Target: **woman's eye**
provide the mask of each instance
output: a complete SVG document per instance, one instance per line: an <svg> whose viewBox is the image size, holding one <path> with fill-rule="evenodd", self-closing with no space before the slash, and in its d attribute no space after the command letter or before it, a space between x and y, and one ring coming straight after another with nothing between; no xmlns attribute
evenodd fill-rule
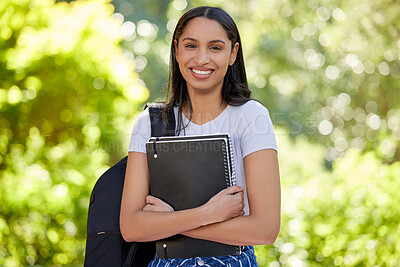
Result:
<svg viewBox="0 0 400 267"><path fill-rule="evenodd" d="M193 48L197 47L193 44L188 44L184 46L187 48Z"/></svg>
<svg viewBox="0 0 400 267"><path fill-rule="evenodd" d="M217 46L212 46L211 49L214 50L218 50L216 51L221 50L221 48Z"/></svg>

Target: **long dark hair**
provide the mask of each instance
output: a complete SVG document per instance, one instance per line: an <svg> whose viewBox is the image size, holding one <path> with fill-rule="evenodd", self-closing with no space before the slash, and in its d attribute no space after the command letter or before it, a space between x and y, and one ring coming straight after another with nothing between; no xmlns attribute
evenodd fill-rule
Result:
<svg viewBox="0 0 400 267"><path fill-rule="evenodd" d="M241 42L239 32L235 23L228 13L221 8L205 6L201 6L192 9L188 11L182 16L178 22L174 32L171 44L169 79L168 84L164 91L167 91L168 99L165 111L169 108L177 105L179 110L178 115L178 124L176 128L178 132L184 128L182 124L182 112L183 104L187 103L191 114L192 112L192 107L188 93L186 82L181 73L175 55L175 50L174 41L178 42L188 22L192 19L198 17L202 17L217 21L223 27L226 32L228 37L232 44L232 51L236 42L239 43L239 47L236 59L233 65L228 67L224 80L222 91L222 100L227 102L229 105L238 106L243 104L250 100L250 96L251 92L248 87Z"/></svg>

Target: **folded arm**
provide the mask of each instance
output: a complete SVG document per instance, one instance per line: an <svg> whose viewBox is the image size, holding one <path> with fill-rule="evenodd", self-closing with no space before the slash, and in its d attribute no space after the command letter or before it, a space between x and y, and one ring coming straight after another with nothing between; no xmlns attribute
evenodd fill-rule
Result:
<svg viewBox="0 0 400 267"><path fill-rule="evenodd" d="M164 205L158 210L157 201L155 198L148 197L149 191L149 182L146 155L138 152L129 152L124 187L121 204L120 221L120 225L121 233L125 240L142 242L161 239L206 225L216 223L227 220L240 215L243 209L243 189L236 186L223 190L204 205L197 208L180 211L175 211L171 212L172 208Z"/></svg>

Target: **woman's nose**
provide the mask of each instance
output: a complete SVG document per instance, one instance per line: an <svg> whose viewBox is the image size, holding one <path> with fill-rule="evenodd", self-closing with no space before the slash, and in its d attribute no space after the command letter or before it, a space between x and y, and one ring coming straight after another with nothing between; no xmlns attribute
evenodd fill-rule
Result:
<svg viewBox="0 0 400 267"><path fill-rule="evenodd" d="M197 64L202 65L207 64L209 61L209 56L207 52L208 51L201 50L200 49L196 55L195 60Z"/></svg>

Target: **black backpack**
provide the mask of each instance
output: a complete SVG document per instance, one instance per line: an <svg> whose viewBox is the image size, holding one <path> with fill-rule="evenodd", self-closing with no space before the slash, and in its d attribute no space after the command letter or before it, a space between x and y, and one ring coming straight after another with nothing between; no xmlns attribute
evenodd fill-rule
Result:
<svg viewBox="0 0 400 267"><path fill-rule="evenodd" d="M131 266L139 267L146 266L155 257L155 242L126 242L121 235L119 225L120 207L124 182L127 161L127 157L125 157L109 169L98 179L91 193L87 224L87 233L86 248L84 266L122 266L126 267ZM172 107L166 113L167 119L167 124L163 124L162 113L166 103L150 103L145 106L149 109L151 125L151 136L157 137L162 136L171 136L175 135L175 119Z"/></svg>

